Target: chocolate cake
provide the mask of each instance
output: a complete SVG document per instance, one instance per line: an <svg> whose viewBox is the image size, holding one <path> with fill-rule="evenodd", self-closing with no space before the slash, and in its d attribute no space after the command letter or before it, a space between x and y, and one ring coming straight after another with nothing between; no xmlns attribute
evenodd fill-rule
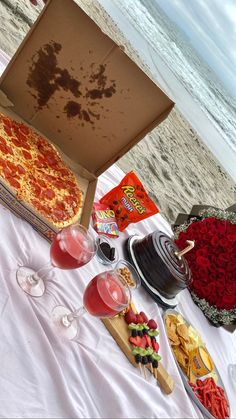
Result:
<svg viewBox="0 0 236 419"><path fill-rule="evenodd" d="M155 231L144 238L136 240L133 244L133 248L132 249L138 266L149 285L154 288L164 297L168 299L172 299L182 290L186 288L191 281L191 272L185 257L178 258L175 252L179 252L179 249L171 239L161 231Z"/></svg>

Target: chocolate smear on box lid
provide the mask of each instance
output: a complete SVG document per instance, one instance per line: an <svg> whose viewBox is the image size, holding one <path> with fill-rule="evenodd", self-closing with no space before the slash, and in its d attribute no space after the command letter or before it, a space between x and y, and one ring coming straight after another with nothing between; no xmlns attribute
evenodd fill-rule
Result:
<svg viewBox="0 0 236 419"><path fill-rule="evenodd" d="M66 68L60 68L58 64L57 55L61 52L62 48L61 44L53 41L42 46L33 56L27 80L27 85L31 88L30 92L37 101L37 111L47 106L49 101L56 91L63 90L70 93L74 96L75 100L71 100L65 99L65 104L63 109L68 119L77 117L82 122L80 126L84 126L84 123L89 123L93 125L95 121L100 119L100 114L97 110L100 105L98 101L104 98L111 98L116 92L116 85L115 80L108 80L106 73L106 64L100 64L95 68L94 62L90 66L91 70L90 74L85 74L81 75L83 81L78 81ZM86 106L82 105L78 100L80 97L86 100ZM83 69L81 65L80 69L81 73ZM90 107L94 107L92 111Z"/></svg>

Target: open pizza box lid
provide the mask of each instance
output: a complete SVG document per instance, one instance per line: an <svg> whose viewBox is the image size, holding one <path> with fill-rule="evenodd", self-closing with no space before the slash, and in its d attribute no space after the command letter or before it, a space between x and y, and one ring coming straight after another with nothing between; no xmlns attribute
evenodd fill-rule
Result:
<svg viewBox="0 0 236 419"><path fill-rule="evenodd" d="M62 153L62 159L75 171L84 199L79 222L85 226L89 225L96 187L97 177L121 157L149 132L167 117L174 104L123 51L113 40L109 38L81 8L72 0L49 0L38 18L7 67L0 80L0 111L4 112L14 119L25 122L37 130L56 146ZM2 187L0 201L18 215L29 221L36 230L46 238L51 238L56 230L52 224L35 212L25 203L13 198L9 192L3 202L1 195L6 190Z"/></svg>
<svg viewBox="0 0 236 419"><path fill-rule="evenodd" d="M164 119L173 107L173 103L123 51L117 44L106 35L101 30L82 10L73 0L50 0L8 66L0 81L0 89L14 105L13 111L43 134L63 151L71 159L96 176L100 174L115 162Z"/></svg>

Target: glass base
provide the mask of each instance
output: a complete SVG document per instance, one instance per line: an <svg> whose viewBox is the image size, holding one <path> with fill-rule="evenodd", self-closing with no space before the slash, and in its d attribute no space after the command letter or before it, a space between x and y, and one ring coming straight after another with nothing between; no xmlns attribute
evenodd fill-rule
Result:
<svg viewBox="0 0 236 419"><path fill-rule="evenodd" d="M27 267L21 267L16 271L16 276L18 284L24 292L31 296L36 297L41 297L45 292L45 285L42 279L40 277L38 282L36 283L30 283L29 278L31 276L35 274L37 272L32 269Z"/></svg>
<svg viewBox="0 0 236 419"><path fill-rule="evenodd" d="M72 311L67 308L59 305L54 308L52 312L52 320L57 330L58 334L67 339L72 340L77 336L78 332L78 319L73 319L70 323L67 318L67 316L72 313L70 312Z"/></svg>

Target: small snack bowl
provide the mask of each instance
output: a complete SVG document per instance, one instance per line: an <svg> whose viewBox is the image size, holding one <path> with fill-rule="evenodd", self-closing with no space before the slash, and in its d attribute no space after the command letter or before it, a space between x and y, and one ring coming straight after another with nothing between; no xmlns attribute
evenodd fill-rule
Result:
<svg viewBox="0 0 236 419"><path fill-rule="evenodd" d="M97 238L97 252L96 254L98 261L104 265L110 265L118 262L118 252L117 248L114 244L114 239L109 239L107 236L103 235L99 235Z"/></svg>
<svg viewBox="0 0 236 419"><path fill-rule="evenodd" d="M129 262L126 260L122 260L121 258L115 267L115 269L117 272L122 282L126 285L131 289L134 290L138 288L141 284L141 279L137 271L133 265Z"/></svg>

